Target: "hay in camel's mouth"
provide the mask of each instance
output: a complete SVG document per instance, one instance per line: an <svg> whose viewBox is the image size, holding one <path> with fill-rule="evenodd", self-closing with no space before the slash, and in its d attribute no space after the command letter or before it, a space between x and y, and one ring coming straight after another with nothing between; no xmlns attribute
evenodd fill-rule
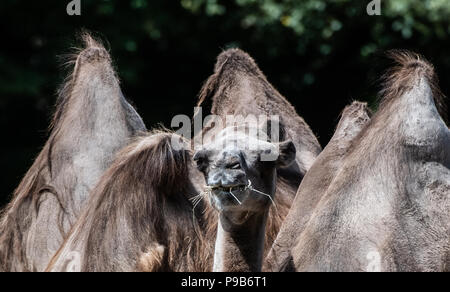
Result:
<svg viewBox="0 0 450 292"><path fill-rule="evenodd" d="M244 191L249 186L247 185L237 185L239 186L227 187L221 187L223 186L215 187L211 187L211 190L214 191L230 192L231 191Z"/></svg>
<svg viewBox="0 0 450 292"><path fill-rule="evenodd" d="M193 215L195 219L195 209L199 202L207 195L212 196L212 193L227 193L233 197L241 206L242 202L238 199L234 193L238 191L243 192L247 190L266 197L270 200L277 213L278 209L273 199L270 195L260 191L256 189L252 186L252 182L248 179L248 184L244 185L239 185L231 187L221 187L223 186L216 187L206 186L206 190L193 198L192 199L194 204L193 209Z"/></svg>

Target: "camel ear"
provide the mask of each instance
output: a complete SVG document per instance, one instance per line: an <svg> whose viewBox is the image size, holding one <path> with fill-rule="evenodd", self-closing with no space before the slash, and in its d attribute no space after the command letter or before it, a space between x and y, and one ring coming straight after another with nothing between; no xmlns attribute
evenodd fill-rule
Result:
<svg viewBox="0 0 450 292"><path fill-rule="evenodd" d="M263 121L260 125L260 129L267 135L267 141L271 142L276 143L280 141L284 141L286 139L286 135L285 128L282 122L279 121L279 119L271 118L273 119L267 119ZM266 139L265 137L264 140Z"/></svg>
<svg viewBox="0 0 450 292"><path fill-rule="evenodd" d="M293 142L289 140L288 141L282 142L278 144L279 148L279 156L277 162L277 166L282 168L290 166L295 160L296 156L296 148Z"/></svg>

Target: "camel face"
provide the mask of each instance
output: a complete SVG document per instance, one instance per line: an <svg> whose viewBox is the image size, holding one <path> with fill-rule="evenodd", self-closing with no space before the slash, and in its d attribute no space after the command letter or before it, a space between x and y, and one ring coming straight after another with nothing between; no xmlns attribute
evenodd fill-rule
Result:
<svg viewBox="0 0 450 292"><path fill-rule="evenodd" d="M234 129L226 128L218 135L218 139L205 145L203 149L197 152L194 157L200 171L204 174L207 186L210 191L209 199L212 206L219 212L246 213L250 212L257 213L266 211L270 205L275 191L276 171L277 167L288 166L295 158L295 147L292 142L272 143L252 136L242 132L235 132Z"/></svg>

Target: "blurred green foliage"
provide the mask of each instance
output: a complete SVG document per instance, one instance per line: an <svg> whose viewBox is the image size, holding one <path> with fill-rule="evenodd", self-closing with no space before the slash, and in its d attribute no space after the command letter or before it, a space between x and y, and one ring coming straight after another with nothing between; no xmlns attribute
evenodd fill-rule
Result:
<svg viewBox="0 0 450 292"><path fill-rule="evenodd" d="M172 116L181 113L190 115L202 82L211 74L216 55L223 49L236 46L248 51L257 61L272 83L290 100L325 145L332 133L340 112L352 99L367 100L374 106L377 92L377 81L387 64L382 54L387 50L395 48L409 49L423 54L436 65L444 92L449 93L450 63L450 0L382 0L382 16L367 16L366 7L371 0L123 0L81 0L82 16L68 16L65 9L70 0L43 0L39 1L1 0L0 5L0 28L3 43L0 47L0 128L9 141L1 144L0 168L6 170L0 177L0 197L9 195L46 139L46 130L55 97L55 90L63 79L59 65L62 61L55 56L71 52L70 48L78 45L74 36L83 28L90 30L107 42L122 82L123 91L135 103L148 126L161 122L169 125Z"/></svg>
<svg viewBox="0 0 450 292"><path fill-rule="evenodd" d="M382 17L374 17L369 19L365 12L364 6L372 0L361 1L343 0L285 0L281 1L269 0L230 0L240 8L233 10L227 10L226 3L231 1L207 0L181 0L182 6L193 13L206 15L212 17L217 15L234 14L233 18L238 20L242 28L255 28L262 34L268 30L277 30L290 29L298 38L297 52L301 55L310 44L328 43L336 33L347 28L345 24L358 18L365 18L365 20L374 24L367 33L371 34L373 43L365 45L361 50L362 56L366 56L380 48L386 47L393 43L393 37L397 38L397 32L405 39L410 39L415 33L428 38L446 39L450 30L449 22L450 16L450 1L446 0L381 0L382 6ZM334 47L330 44L320 51L325 55L330 54Z"/></svg>
<svg viewBox="0 0 450 292"><path fill-rule="evenodd" d="M450 31L450 0L382 0L382 16L369 17L366 13L366 6L371 0L354 1L350 0L191 0L170 1L170 5L161 0L131 0L127 1L101 0L81 0L83 16L69 18L64 14L65 6L69 1L39 1L33 4L28 1L3 0L1 4L2 12L15 19L17 15L27 18L26 22L42 32L22 35L30 38L28 44L35 48L59 48L51 53L60 53L64 48L62 43L56 44L49 32L58 30L62 33L67 32L67 37L78 27L94 28L114 44L114 50L127 52L136 55L141 52L140 43L145 37L155 42L162 41L158 46L163 46L168 37L176 35L184 41L196 42L199 46L210 38L206 34L204 40L190 38L191 30L198 30L206 33L225 33L231 36L235 30L237 37L220 46L242 46L246 43L254 44L267 56L274 58L286 52L300 56L308 56L316 59L305 65L302 79L305 86L313 84L317 79L314 72L327 67L327 59L322 59L350 45L348 35L355 35L353 51L357 47L359 55L353 57L363 62L369 60L371 55L403 44L407 47L427 48L436 46L436 42L447 42ZM7 54L0 54L0 66L3 70L0 85L1 93L40 96L47 82L45 74L19 67L12 63ZM126 79L134 84L138 81L138 68L133 63L121 69ZM6 28L19 35L25 31L17 26L25 24L16 24L13 28L4 20ZM29 63L38 66L43 57L33 56ZM434 57L444 61L444 66L450 65L449 57L442 55ZM248 35L247 39L242 39L241 35ZM364 28L364 37L360 34ZM196 21L191 21L193 15ZM439 48L437 54L442 53Z"/></svg>

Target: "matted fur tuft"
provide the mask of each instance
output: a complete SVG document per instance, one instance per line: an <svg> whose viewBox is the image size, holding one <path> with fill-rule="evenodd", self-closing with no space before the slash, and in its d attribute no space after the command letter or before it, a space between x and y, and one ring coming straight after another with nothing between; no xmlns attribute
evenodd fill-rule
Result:
<svg viewBox="0 0 450 292"><path fill-rule="evenodd" d="M57 91L57 98L55 108L55 113L50 125L50 130L56 127L66 109L66 106L73 90L79 73L79 65L87 60L91 61L96 58L97 61L102 60L106 61L111 64L112 61L108 51L106 50L101 41L97 40L87 31L82 31L78 37L83 45L79 47L74 48L72 53L61 56L61 62L62 66L71 69L65 78L64 81ZM115 73L115 77L118 81L119 79Z"/></svg>
<svg viewBox="0 0 450 292"><path fill-rule="evenodd" d="M217 58L213 74L209 77L203 86L199 94L197 107L201 106L206 102L210 103L213 102L213 97L222 84L221 85L221 80L229 80L226 82L230 82L233 79L230 77L235 75L237 71L254 76L259 76L265 80L265 77L252 57L247 53L238 48L234 48L223 51Z"/></svg>
<svg viewBox="0 0 450 292"><path fill-rule="evenodd" d="M403 50L392 50L387 53L387 56L396 64L390 69L386 73L383 77L384 85L381 94L381 98L380 107L385 107L386 104L410 90L417 84L414 83L422 78L426 79L431 89L436 106L440 114L444 120L447 120L447 111L444 94L440 91L438 77L432 64L419 54Z"/></svg>
<svg viewBox="0 0 450 292"><path fill-rule="evenodd" d="M222 52L217 58L217 61L215 67L215 72L219 72L228 69L236 70L236 69L257 74L261 73L255 61L249 54L238 48L232 48Z"/></svg>

